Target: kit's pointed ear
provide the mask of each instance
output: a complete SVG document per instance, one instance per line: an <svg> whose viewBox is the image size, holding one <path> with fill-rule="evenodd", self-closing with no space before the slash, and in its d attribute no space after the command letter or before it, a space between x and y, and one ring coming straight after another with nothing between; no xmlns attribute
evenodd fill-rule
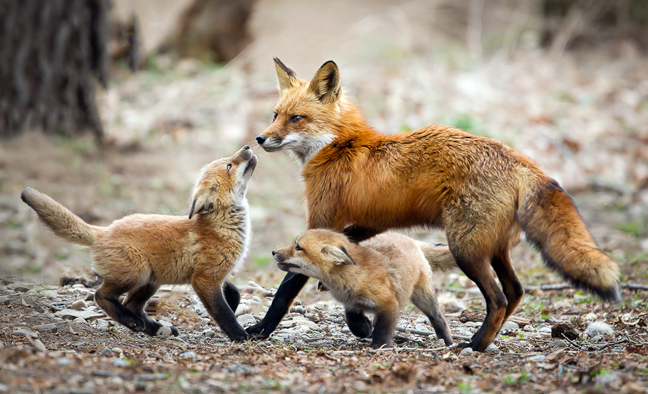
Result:
<svg viewBox="0 0 648 394"><path fill-rule="evenodd" d="M280 93L287 89L293 86L294 82L298 79L294 71L286 66L281 60L275 57L274 59L275 67L277 75Z"/></svg>
<svg viewBox="0 0 648 394"><path fill-rule="evenodd" d="M210 198L209 193L203 193L195 192L189 215L190 220L194 215L199 214L206 214L212 212L214 209L214 205Z"/></svg>
<svg viewBox="0 0 648 394"><path fill-rule="evenodd" d="M350 255L344 246L337 247L331 245L327 245L322 248L322 254L328 257L333 264L338 265L356 265L356 263Z"/></svg>
<svg viewBox="0 0 648 394"><path fill-rule="evenodd" d="M340 97L341 83L339 70L336 64L332 61L326 61L315 74L309 85L309 90L315 94L324 104L337 101Z"/></svg>

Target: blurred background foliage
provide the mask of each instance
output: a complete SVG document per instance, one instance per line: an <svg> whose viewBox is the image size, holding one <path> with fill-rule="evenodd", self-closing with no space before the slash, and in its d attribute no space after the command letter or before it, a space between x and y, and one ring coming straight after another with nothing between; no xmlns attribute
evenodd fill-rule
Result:
<svg viewBox="0 0 648 394"><path fill-rule="evenodd" d="M648 3L644 0L423 0L293 1L281 0L92 0L0 2L0 83L0 273L54 283L62 272L84 272L90 265L88 252L57 239L42 228L18 197L26 185L41 189L93 224L106 224L133 211L186 215L190 190L202 165L248 144L258 151L252 141L270 123L277 94L272 57L277 56L305 79L329 58L339 65L347 94L357 102L371 124L384 133L406 132L434 123L452 125L475 134L496 138L535 159L573 195L598 244L621 264L625 279L646 280L648 214ZM298 165L281 153L260 153L260 163L249 190L255 236L242 278L252 278L269 287L277 285L282 274L273 266L269 251L287 243L305 226ZM545 280L537 254L524 245L513 250L516 264L531 282ZM441 231L410 230L408 234L432 241L444 241Z"/></svg>

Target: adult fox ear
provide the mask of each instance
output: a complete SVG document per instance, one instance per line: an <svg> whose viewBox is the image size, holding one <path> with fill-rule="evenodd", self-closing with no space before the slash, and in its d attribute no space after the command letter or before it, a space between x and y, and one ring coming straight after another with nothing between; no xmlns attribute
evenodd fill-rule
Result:
<svg viewBox="0 0 648 394"><path fill-rule="evenodd" d="M190 211L189 216L190 220L194 215L199 214L206 214L211 212L214 210L214 206L213 202L209 200L208 196L204 195L195 195Z"/></svg>
<svg viewBox="0 0 648 394"><path fill-rule="evenodd" d="M312 92L325 104L337 101L340 96L341 87L339 70L336 64L332 61L326 61L315 74L309 85L309 90Z"/></svg>
<svg viewBox="0 0 648 394"><path fill-rule="evenodd" d="M344 246L338 247L327 245L322 248L322 253L330 258L335 265L356 265L356 263L352 257L349 254Z"/></svg>
<svg viewBox="0 0 648 394"><path fill-rule="evenodd" d="M277 75L279 85L279 89L281 92L289 88L293 85L297 78L296 74L293 70L289 68L279 59L275 57L273 58Z"/></svg>

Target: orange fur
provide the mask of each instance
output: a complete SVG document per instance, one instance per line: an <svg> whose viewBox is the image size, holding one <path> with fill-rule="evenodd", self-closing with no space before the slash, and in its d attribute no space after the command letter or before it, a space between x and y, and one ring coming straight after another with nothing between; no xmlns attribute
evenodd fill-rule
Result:
<svg viewBox="0 0 648 394"><path fill-rule="evenodd" d="M238 290L225 279L235 265L244 258L248 247L250 228L246 195L248 182L258 161L247 145L231 157L214 161L205 167L193 193L193 202L189 218L179 216L134 214L115 221L108 227L91 226L49 197L31 188L24 189L22 199L36 211L40 219L59 236L73 242L90 246L95 271L104 279L96 294L96 301L111 317L135 331L144 331L151 336L165 333L163 327L149 318L143 310L145 303L162 284L182 284L191 283L207 309L232 340L242 340L248 337L234 318L233 310L238 303ZM116 301L123 292L129 293L123 305ZM221 290L225 282L225 296ZM228 298L225 306L223 297Z"/></svg>
<svg viewBox="0 0 648 394"><path fill-rule="evenodd" d="M399 312L410 300L427 315L439 339L444 339L447 345L452 344L448 326L436 302L436 293L432 283L432 270L447 269L453 266L447 259L449 253L447 247L421 243L401 234L387 232L358 244L351 243L345 235L328 230L316 229L307 231L298 236L292 244L272 252L278 265L283 270L304 275L318 279L328 288L336 299L344 304L348 311L368 311L376 314L373 332L373 347L391 346L394 329L398 319ZM352 321L348 323L352 330L357 321ZM368 333L370 327L362 331ZM422 247L427 250L424 254Z"/></svg>
<svg viewBox="0 0 648 394"><path fill-rule="evenodd" d="M333 62L326 62L310 82L300 80L282 62L277 68L279 79L283 79L279 101L275 107L276 119L256 140L268 151L286 150L303 164L302 174L308 211L308 228L329 228L345 232L355 239L363 239L389 229L415 226L440 227L445 230L451 251L459 267L481 288L490 311L484 324L468 346L482 351L492 342L503 323L519 303L524 292L509 259L509 250L518 241L521 231L525 231L528 239L541 250L547 263L577 285L587 288L607 300L618 300L618 266L599 250L586 229L570 197L529 158L493 139L473 135L450 127L434 125L411 132L392 135L380 134L368 125L358 108L341 93L339 70ZM490 271L491 265L499 277L503 290L499 288Z"/></svg>

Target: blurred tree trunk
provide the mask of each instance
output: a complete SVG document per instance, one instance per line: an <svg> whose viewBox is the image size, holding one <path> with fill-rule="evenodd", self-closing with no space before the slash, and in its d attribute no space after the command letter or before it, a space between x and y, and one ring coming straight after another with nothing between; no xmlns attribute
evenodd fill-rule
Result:
<svg viewBox="0 0 648 394"><path fill-rule="evenodd" d="M108 16L109 0L2 0L0 4L0 138L5 138L19 134L29 129L41 129L48 134L78 135L89 132L101 140L103 136L103 130L95 102L96 82L106 85L106 52L108 36Z"/></svg>
<svg viewBox="0 0 648 394"><path fill-rule="evenodd" d="M228 62L241 52L249 43L251 39L248 26L248 21L252 11L255 0L194 0L190 7L182 15L177 29L163 49L176 48L181 56L188 56L204 58L206 54L211 57L209 60L221 62Z"/></svg>

